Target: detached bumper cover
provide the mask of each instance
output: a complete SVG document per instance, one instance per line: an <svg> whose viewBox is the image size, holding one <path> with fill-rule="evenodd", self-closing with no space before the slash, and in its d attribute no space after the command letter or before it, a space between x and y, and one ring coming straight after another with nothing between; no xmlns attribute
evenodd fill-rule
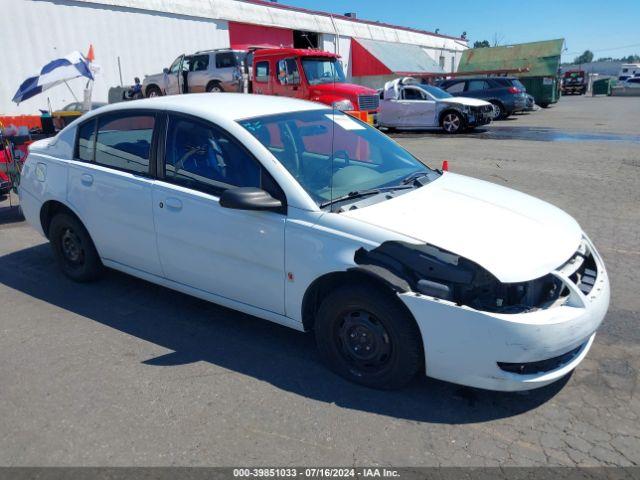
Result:
<svg viewBox="0 0 640 480"><path fill-rule="evenodd" d="M423 339L427 376L484 389L508 391L526 390L541 387L560 379L576 367L586 357L595 337L595 333L607 312L610 295L609 280L602 260L586 237L584 243L597 264L597 275L588 295L582 292L565 265L552 272L565 283L570 293L563 305L520 314L503 314L483 312L411 292L398 295L416 318Z"/></svg>

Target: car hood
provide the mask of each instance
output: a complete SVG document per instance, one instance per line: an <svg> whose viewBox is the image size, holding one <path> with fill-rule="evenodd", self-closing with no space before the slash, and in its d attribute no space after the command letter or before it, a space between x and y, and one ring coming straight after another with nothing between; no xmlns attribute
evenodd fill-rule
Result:
<svg viewBox="0 0 640 480"><path fill-rule="evenodd" d="M469 106L473 106L477 107L491 105L490 103L479 99L467 97L454 97L450 98L447 98L439 100L446 103L456 104L460 104Z"/></svg>
<svg viewBox="0 0 640 480"><path fill-rule="evenodd" d="M348 96L365 94L370 95L378 95L377 91L373 89L359 85L347 83L327 83L310 86L311 95L321 96L326 94L341 95Z"/></svg>
<svg viewBox="0 0 640 480"><path fill-rule="evenodd" d="M544 276L564 263L574 254L582 240L582 231L576 221L563 211L545 202L525 194L481 180L445 172L441 177L427 185L395 198L362 208L347 211L341 214L438 247L462 256L482 266L504 283L527 281Z"/></svg>
<svg viewBox="0 0 640 480"><path fill-rule="evenodd" d="M145 75L145 76L142 83L147 84L153 82L158 82L162 80L166 75L167 74L162 73L159 73L155 74Z"/></svg>

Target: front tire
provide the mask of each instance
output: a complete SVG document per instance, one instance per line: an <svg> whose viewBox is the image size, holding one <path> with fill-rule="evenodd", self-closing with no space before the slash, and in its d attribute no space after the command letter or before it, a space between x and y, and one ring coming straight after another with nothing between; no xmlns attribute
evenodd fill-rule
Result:
<svg viewBox="0 0 640 480"><path fill-rule="evenodd" d="M77 282L86 282L98 278L104 269L94 245L86 229L76 217L65 213L60 213L53 218L49 227L49 236L54 256L60 268L66 276Z"/></svg>
<svg viewBox="0 0 640 480"><path fill-rule="evenodd" d="M368 387L382 389L395 389L403 387L411 381L422 367L423 359L421 335L412 317L391 295L376 288L358 285L343 287L329 294L322 303L318 311L315 324L316 343L323 362L333 371L348 380Z"/></svg>
<svg viewBox="0 0 640 480"><path fill-rule="evenodd" d="M442 117L441 126L446 133L451 134L455 134L459 133L464 130L464 120L461 114L452 111L450 112L446 112Z"/></svg>

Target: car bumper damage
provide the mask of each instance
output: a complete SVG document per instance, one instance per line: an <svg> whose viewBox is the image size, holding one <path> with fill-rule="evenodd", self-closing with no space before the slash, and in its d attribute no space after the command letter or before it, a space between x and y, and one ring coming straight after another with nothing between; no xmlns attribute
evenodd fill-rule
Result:
<svg viewBox="0 0 640 480"><path fill-rule="evenodd" d="M396 267L385 260L382 246L368 252L360 251L355 258L360 268L383 279L394 288L417 322L423 341L427 376L473 387L505 391L529 390L547 385L563 377L574 369L586 356L594 340L596 331L605 316L609 304L610 290L608 276L603 262L588 238L583 237L580 247L568 261L543 278L519 284L500 284L478 266L472 277L464 273L473 263L459 257L454 269L446 251L436 255L434 259L421 264L421 258L400 257ZM434 280L417 280L416 271L429 272ZM410 266L411 273L402 265L404 261ZM395 251L392 257L399 258Z"/></svg>
<svg viewBox="0 0 640 480"><path fill-rule="evenodd" d="M493 106L489 105L485 107L472 107L466 115L466 121L467 125L471 127L475 127L485 125L491 123L493 118L494 114Z"/></svg>

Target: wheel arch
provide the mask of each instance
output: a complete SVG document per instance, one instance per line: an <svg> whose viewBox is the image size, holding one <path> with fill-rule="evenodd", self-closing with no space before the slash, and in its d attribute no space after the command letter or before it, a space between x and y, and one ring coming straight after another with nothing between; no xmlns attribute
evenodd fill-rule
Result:
<svg viewBox="0 0 640 480"><path fill-rule="evenodd" d="M223 91L222 84L223 83L220 79L216 78L211 78L207 83L205 89L205 91L208 91L211 86L216 85L220 87Z"/></svg>
<svg viewBox="0 0 640 480"><path fill-rule="evenodd" d="M159 90L161 94L162 95L163 95L163 91L161 87L157 84L155 83L151 83L145 87L144 94L145 92L145 97L148 98L149 96L149 91L153 88L155 88Z"/></svg>
<svg viewBox="0 0 640 480"><path fill-rule="evenodd" d="M85 228L86 230L86 226L77 213L67 205L57 200L52 199L43 203L40 209L39 217L42 230L46 238L49 238L49 229L52 219L59 213L67 213L78 219Z"/></svg>
<svg viewBox="0 0 640 480"><path fill-rule="evenodd" d="M438 120L438 124L442 126L442 122L445 115L449 113L455 113L461 116L462 120L466 123L466 116L461 110L457 108L452 106L449 106L440 112Z"/></svg>
<svg viewBox="0 0 640 480"><path fill-rule="evenodd" d="M341 286L356 283L363 283L373 289L376 289L383 294L388 295L415 321L413 314L397 295L397 292L405 291L406 286L392 278L386 277L377 271L370 270L365 268L356 267L345 271L336 271L327 273L314 280L307 288L303 296L301 311L303 326L305 331L312 331L314 327L315 316L323 300L328 294Z"/></svg>

